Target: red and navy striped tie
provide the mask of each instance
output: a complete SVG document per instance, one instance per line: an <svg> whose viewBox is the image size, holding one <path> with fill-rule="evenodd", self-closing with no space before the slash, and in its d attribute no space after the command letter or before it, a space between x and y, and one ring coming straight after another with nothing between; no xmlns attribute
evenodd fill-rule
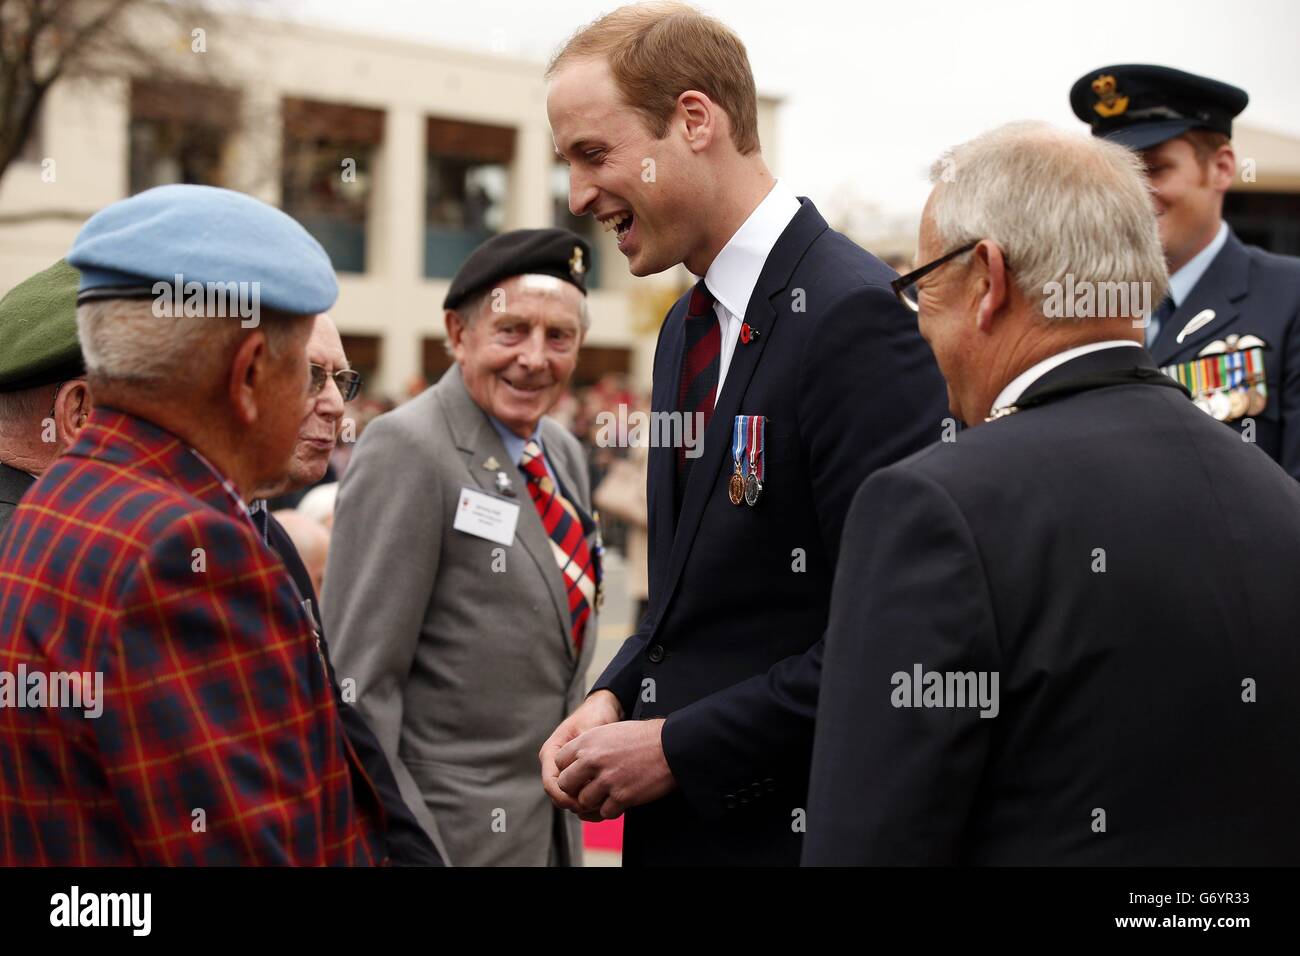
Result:
<svg viewBox="0 0 1300 956"><path fill-rule="evenodd" d="M572 635L577 651L581 651L586 627L595 599L596 588L595 573L582 522L574 506L558 489L546 469L541 447L531 439L525 444L520 461L520 469L524 472L528 489L551 543L553 555L564 579L571 619Z"/></svg>
<svg viewBox="0 0 1300 956"><path fill-rule="evenodd" d="M692 289L684 324L685 336L677 409L685 416L702 412L704 428L692 432L700 443L713 413L719 376L721 339L719 322L713 306L715 300L702 278ZM678 452L678 493L679 503L688 479L693 459L686 456L685 442Z"/></svg>

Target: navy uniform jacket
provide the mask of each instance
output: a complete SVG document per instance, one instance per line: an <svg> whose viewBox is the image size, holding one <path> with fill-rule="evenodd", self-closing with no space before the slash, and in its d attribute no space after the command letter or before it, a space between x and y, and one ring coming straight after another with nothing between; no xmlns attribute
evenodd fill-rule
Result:
<svg viewBox="0 0 1300 956"><path fill-rule="evenodd" d="M846 522L827 635L804 858L806 864L1079 864L1148 865L1293 864L1300 862L1300 769L1294 736L1300 723L1300 649L1295 626L1300 617L1300 487L1262 452L1222 426L1173 388L1130 383L1083 392L968 430L875 474L858 492ZM975 708L895 707L896 675L920 664L925 672L998 672L998 713L984 719ZM1027 390L1026 396L1086 373L1152 363L1141 349L1116 348L1085 355L1054 369ZM1255 681L1255 702L1244 701L1246 679Z"/></svg>
<svg viewBox="0 0 1300 956"><path fill-rule="evenodd" d="M343 699L324 636L319 600L310 576L286 530L264 507L254 513L254 521L263 528L267 545L280 557L302 596L311 601L311 613L319 633L322 655L325 660L338 711L348 740L381 799L385 815L385 841L389 856L394 865L421 865L442 866L443 862L436 849L403 800L390 766L377 739L357 710Z"/></svg>
<svg viewBox="0 0 1300 956"><path fill-rule="evenodd" d="M1268 345L1263 354L1268 395L1268 406L1255 418L1255 442L1294 478L1300 479L1300 258L1276 255L1244 244L1230 231L1225 244L1172 317L1162 325L1150 353L1160 367L1194 360L1206 345L1232 334L1257 336ZM1214 310L1215 318L1178 343L1176 339L1187 323L1206 309ZM1240 431L1244 419L1230 424Z"/></svg>
<svg viewBox="0 0 1300 956"><path fill-rule="evenodd" d="M759 334L748 343L738 342L699 456L692 467L679 518L675 512L676 449L651 447L648 466L649 544L649 611L594 686L614 691L630 718L667 717L662 744L679 788L662 800L627 812L624 841L625 863L798 864L822 646L840 532L853 493L869 473L940 437L945 414L943 382L910 314L888 288L893 271L829 227L810 201L801 199L801 208L772 247L743 318ZM734 416L768 415L765 489L756 507L732 505L727 498ZM677 405L687 294L674 305L661 328L654 364L653 411L674 411Z"/></svg>

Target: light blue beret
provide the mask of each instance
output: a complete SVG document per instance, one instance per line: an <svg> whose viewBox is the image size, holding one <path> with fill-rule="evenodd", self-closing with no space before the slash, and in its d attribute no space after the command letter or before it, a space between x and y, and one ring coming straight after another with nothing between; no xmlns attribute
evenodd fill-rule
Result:
<svg viewBox="0 0 1300 956"><path fill-rule="evenodd" d="M295 315L311 315L327 311L338 299L337 279L327 254L317 240L289 215L253 197L227 189L198 185L181 184L156 187L110 205L88 219L76 238L66 260L80 271L78 303L94 299L151 297L156 282L166 282L170 287L190 283L256 283L261 306Z"/></svg>

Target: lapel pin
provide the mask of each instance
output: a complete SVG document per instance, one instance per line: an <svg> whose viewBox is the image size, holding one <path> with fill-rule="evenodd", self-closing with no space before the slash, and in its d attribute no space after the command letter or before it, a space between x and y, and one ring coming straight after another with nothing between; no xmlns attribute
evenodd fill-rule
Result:
<svg viewBox="0 0 1300 956"><path fill-rule="evenodd" d="M504 471L498 471L495 482L497 491L501 494L514 497L515 493L512 480Z"/></svg>
<svg viewBox="0 0 1300 956"><path fill-rule="evenodd" d="M1183 328L1176 338L1177 344L1182 344L1186 337L1187 337L1215 319L1216 313L1211 309L1204 309L1190 320Z"/></svg>
<svg viewBox="0 0 1300 956"><path fill-rule="evenodd" d="M494 456L491 456L482 463L482 467L490 471L498 470L501 466Z"/></svg>
<svg viewBox="0 0 1300 956"><path fill-rule="evenodd" d="M760 330L754 328L747 323L743 323L740 332L740 339L743 344L747 344L753 339L758 338L760 334Z"/></svg>

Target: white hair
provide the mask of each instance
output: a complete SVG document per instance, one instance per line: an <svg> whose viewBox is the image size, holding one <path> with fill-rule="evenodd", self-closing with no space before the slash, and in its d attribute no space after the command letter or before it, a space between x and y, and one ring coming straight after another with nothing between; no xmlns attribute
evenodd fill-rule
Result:
<svg viewBox="0 0 1300 956"><path fill-rule="evenodd" d="M1140 157L1123 147L1089 135L1067 133L1040 121L1006 124L946 151L930 168L930 181L936 187L929 206L932 223L945 252L977 240L990 239L1002 249L1014 281L1029 301L1040 308L1052 285L1090 283L1096 287L1116 283L1149 283L1150 299L1158 303L1166 293L1168 276L1149 187Z"/></svg>
<svg viewBox="0 0 1300 956"><path fill-rule="evenodd" d="M483 314L493 310L494 305L499 299L493 295L502 289L500 282L496 287L477 293L452 310L460 317L463 324L469 326ZM520 289L556 296L562 295L565 287L573 285L553 275L526 273L509 278L519 279ZM582 294L579 303L578 313L581 329L585 336L590 326L590 314L587 295ZM454 354L451 339L449 334L444 341L444 348L449 355Z"/></svg>
<svg viewBox="0 0 1300 956"><path fill-rule="evenodd" d="M234 319L185 316L160 317L155 314L152 299L111 299L88 302L77 307L78 335L89 378L96 380L158 386L199 384L210 380L244 334L251 332ZM291 324L278 318L262 323L270 350L278 351Z"/></svg>

